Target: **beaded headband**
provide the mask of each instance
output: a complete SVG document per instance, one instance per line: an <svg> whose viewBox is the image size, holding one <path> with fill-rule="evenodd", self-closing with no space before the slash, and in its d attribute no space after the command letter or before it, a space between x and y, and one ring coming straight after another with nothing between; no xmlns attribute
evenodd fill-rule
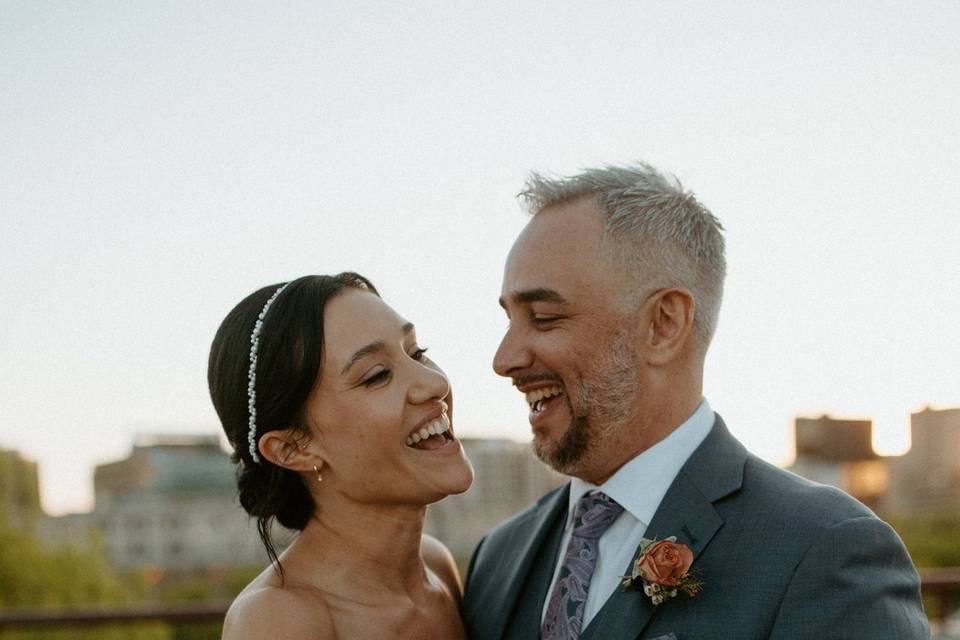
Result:
<svg viewBox="0 0 960 640"><path fill-rule="evenodd" d="M261 460L257 450L256 434L257 424L256 401L256 372L260 335L264 319L270 307L289 283L286 283L278 288L266 302L259 314L250 337L250 345L247 394L248 398L248 411L249 415L248 424L248 438L249 450L252 460L258 464Z"/></svg>

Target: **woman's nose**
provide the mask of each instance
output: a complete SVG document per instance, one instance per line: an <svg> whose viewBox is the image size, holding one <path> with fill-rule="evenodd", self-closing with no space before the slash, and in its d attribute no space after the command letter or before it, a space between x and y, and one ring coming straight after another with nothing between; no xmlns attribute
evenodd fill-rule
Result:
<svg viewBox="0 0 960 640"><path fill-rule="evenodd" d="M417 363L416 378L409 391L408 395L412 404L419 404L433 400L442 400L450 394L450 384L445 374L435 365L431 363Z"/></svg>

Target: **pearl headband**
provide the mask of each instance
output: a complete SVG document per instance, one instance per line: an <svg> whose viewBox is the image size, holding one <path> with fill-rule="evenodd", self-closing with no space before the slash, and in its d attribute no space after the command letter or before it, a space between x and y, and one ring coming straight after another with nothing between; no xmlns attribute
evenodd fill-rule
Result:
<svg viewBox="0 0 960 640"><path fill-rule="evenodd" d="M250 345L247 394L248 398L248 411L249 415L248 424L248 438L249 450L252 460L258 464L261 460L257 450L256 432L257 426L256 399L256 369L258 357L259 340L264 318L273 303L289 283L285 283L277 289L264 305L259 314L250 337Z"/></svg>

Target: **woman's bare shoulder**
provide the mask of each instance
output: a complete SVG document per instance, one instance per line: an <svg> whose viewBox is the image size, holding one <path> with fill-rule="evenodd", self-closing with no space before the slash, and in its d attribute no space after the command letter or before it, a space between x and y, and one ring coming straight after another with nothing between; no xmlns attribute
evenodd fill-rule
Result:
<svg viewBox="0 0 960 640"><path fill-rule="evenodd" d="M425 534L421 540L421 549L424 561L427 567L440 578L447 587L458 603L462 597L463 589L457 565L450 551L437 539Z"/></svg>
<svg viewBox="0 0 960 640"><path fill-rule="evenodd" d="M222 635L222 640L244 640L257 638L278 637L332 639L336 637L329 610L319 594L309 594L302 590L270 585L258 585L254 583L247 587L234 601L227 612Z"/></svg>

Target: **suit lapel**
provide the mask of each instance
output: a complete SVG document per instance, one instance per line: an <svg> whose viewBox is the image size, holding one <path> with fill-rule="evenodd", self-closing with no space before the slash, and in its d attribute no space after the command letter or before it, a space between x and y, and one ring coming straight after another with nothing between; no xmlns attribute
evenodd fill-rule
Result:
<svg viewBox="0 0 960 640"><path fill-rule="evenodd" d="M566 509L559 511L554 521L548 524L548 534L533 556L534 560L527 576L519 598L509 619L509 625L502 640L528 640L539 636L543 609L554 572L564 529Z"/></svg>
<svg viewBox="0 0 960 640"><path fill-rule="evenodd" d="M694 569L698 558L724 523L712 503L741 487L743 466L746 459L746 451L728 432L722 420L718 417L709 435L687 461L665 495L643 537L650 539L663 539L675 535L678 541L691 547L694 557ZM607 601L581 635L582 640L597 640L611 638L633 638L639 636L656 611L656 607L640 592L628 592L618 589ZM633 565L632 560L630 566L624 568L625 576ZM634 560L640 555L637 548Z"/></svg>
<svg viewBox="0 0 960 640"><path fill-rule="evenodd" d="M557 491L545 496L526 522L515 524L510 541L505 548L517 550L508 557L504 557L500 564L498 574L489 581L492 589L487 605L490 615L499 620L493 627L495 632L491 637L516 637L520 638L539 637L539 615L531 616L529 609L541 607L549 581L537 580L537 590L544 593L535 593L531 588L530 575L535 559L542 555L541 551L551 534L562 529L561 521L568 507L569 483ZM554 534L552 546L556 547L561 536ZM527 627L531 618L535 620L532 632Z"/></svg>

